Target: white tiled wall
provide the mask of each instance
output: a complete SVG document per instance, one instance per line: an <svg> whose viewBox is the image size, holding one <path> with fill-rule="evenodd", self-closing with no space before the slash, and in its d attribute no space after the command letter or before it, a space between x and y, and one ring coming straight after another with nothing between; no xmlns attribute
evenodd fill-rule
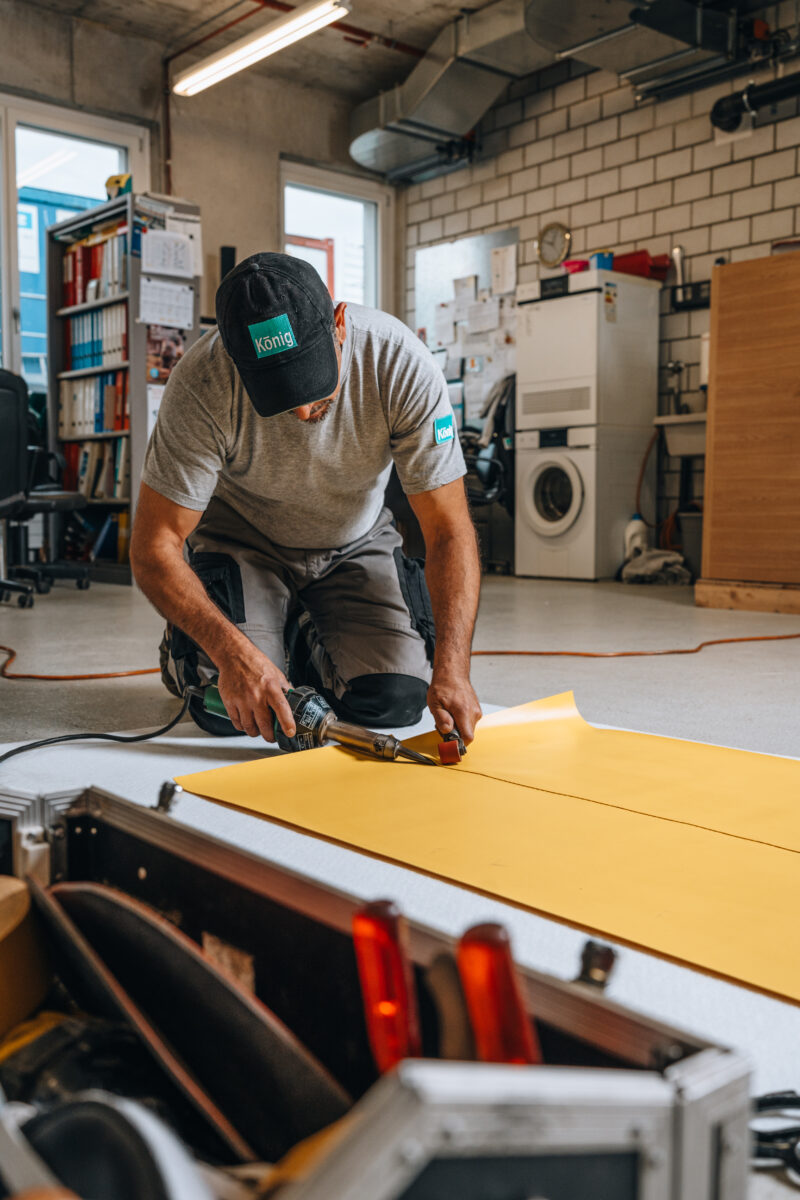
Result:
<svg viewBox="0 0 800 1200"><path fill-rule="evenodd" d="M772 240L800 233L800 180L797 176L800 116L790 115L741 134L715 134L708 115L718 97L745 86L747 79L739 79L675 99L636 108L632 88L620 85L615 75L564 62L512 85L506 98L488 114L479 131L484 145L493 155L478 165L409 188L406 193L406 306L408 323L414 324L414 260L418 247L465 235L510 227L520 230L519 276L521 283L538 277L534 240L544 223L560 219L573 230L572 257L607 248L621 253L636 249L667 254L676 243L684 246L689 281L709 280L714 260L738 261L769 254ZM661 363L679 359L688 365L683 377L683 400L695 409L705 406L699 387L700 336L708 327L708 310L671 313L667 288L662 295ZM677 498L678 462L664 461L660 484L663 511ZM702 495L702 461L698 459L693 488L698 498ZM662 372L662 411L667 411L667 376Z"/></svg>

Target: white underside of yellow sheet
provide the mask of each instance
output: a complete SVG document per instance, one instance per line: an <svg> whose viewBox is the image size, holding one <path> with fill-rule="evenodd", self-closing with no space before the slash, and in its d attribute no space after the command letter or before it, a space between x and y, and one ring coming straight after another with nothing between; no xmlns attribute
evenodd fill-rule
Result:
<svg viewBox="0 0 800 1200"><path fill-rule="evenodd" d="M800 762L702 744L592 727L581 718L570 692L487 716L461 765L434 771L414 764L375 762L339 748L270 758L177 778L185 789L442 878L511 903L793 1001L800 1001L800 957L794 952L797 899L800 895ZM427 734L408 744L435 754L436 734Z"/></svg>

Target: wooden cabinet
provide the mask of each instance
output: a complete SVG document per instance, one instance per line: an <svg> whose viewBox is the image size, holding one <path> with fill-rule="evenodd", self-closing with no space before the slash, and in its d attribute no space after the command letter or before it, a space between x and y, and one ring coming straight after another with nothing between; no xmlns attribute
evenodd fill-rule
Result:
<svg viewBox="0 0 800 1200"><path fill-rule="evenodd" d="M800 611L800 252L715 267L712 283L711 332L702 575L696 590L696 603L714 607L737 607L781 611Z"/></svg>

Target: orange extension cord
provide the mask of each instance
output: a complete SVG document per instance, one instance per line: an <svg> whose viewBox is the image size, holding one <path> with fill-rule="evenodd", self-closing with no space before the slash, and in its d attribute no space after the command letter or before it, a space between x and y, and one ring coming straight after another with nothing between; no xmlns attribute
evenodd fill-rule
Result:
<svg viewBox="0 0 800 1200"><path fill-rule="evenodd" d="M704 641L691 648L673 648L657 650L636 650L608 652L528 650L473 650L471 656L522 656L545 657L574 657L603 659L629 657L642 657L698 654L704 647L755 642L782 641L800 639L800 632L790 634L713 639ZM0 644L0 650L8 655L0 670L0 677L12 680L79 681L139 676L158 673L160 668L154 668L115 672L72 675L47 675L9 672L8 668L17 656L12 648Z"/></svg>

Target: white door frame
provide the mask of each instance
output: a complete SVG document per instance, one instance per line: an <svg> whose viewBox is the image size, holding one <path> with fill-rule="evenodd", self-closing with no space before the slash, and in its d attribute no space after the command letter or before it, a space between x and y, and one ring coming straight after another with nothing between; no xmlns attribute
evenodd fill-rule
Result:
<svg viewBox="0 0 800 1200"><path fill-rule="evenodd" d="M135 124L64 109L58 106L37 101L29 101L0 92L0 173L3 179L0 194L0 285L2 289L2 327L3 367L20 374L22 364L19 313L19 282L17 228L16 131L18 125L30 125L59 134L64 134L125 147L128 153L128 168L133 175L137 191L148 191L150 184L150 136L148 128Z"/></svg>
<svg viewBox="0 0 800 1200"><path fill-rule="evenodd" d="M279 204L280 244L282 250L285 230L284 193L287 183L376 203L377 212L378 265L378 307L393 314L395 308L394 275L395 215L394 188L376 181L344 172L282 160L280 166L280 200Z"/></svg>

